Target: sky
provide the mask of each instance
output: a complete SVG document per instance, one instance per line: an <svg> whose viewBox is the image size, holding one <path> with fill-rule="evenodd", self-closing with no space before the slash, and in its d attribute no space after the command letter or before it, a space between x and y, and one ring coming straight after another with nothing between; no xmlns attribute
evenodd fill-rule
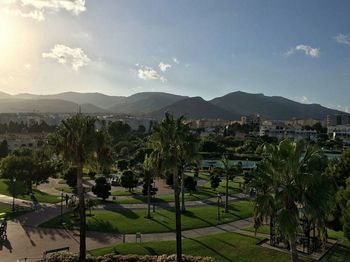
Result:
<svg viewBox="0 0 350 262"><path fill-rule="evenodd" d="M0 91L13 94L20 93L51 94L67 91L88 92L99 92L111 95L130 95L137 92L158 91L191 96L199 96L209 99L239 90L247 92L283 96L303 103L316 103L350 112L350 1L346 0L219 0L29 0L0 0Z"/></svg>

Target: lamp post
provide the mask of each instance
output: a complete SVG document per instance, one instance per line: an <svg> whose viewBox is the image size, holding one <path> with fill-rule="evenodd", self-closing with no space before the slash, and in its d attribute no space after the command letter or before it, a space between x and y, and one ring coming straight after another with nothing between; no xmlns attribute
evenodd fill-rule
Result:
<svg viewBox="0 0 350 262"><path fill-rule="evenodd" d="M61 193L61 210L60 208L61 213L60 217L61 221L62 224L63 220L63 197L64 195L62 190Z"/></svg>
<svg viewBox="0 0 350 262"><path fill-rule="evenodd" d="M16 187L16 183L15 185L16 181L16 178L15 177L12 179L13 183L13 198L12 211L15 212L15 197L16 191L15 193Z"/></svg>
<svg viewBox="0 0 350 262"><path fill-rule="evenodd" d="M222 201L222 198L220 193L218 193L217 198L217 221L218 225L221 219L220 216L220 205Z"/></svg>
<svg viewBox="0 0 350 262"><path fill-rule="evenodd" d="M154 191L153 198L153 212L155 212L155 200L156 194ZM155 188L155 181L153 181L153 191Z"/></svg>

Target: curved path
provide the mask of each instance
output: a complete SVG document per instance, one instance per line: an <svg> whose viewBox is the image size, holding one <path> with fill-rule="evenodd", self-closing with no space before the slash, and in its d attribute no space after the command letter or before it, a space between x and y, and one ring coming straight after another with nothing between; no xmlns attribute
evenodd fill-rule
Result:
<svg viewBox="0 0 350 262"><path fill-rule="evenodd" d="M77 231L72 231L60 229L53 229L37 228L23 225L18 221L10 221L8 224L8 240L4 242L0 243L0 254L2 262L12 262L26 258L41 258L44 251L47 250L65 247L69 246L71 252L79 252L79 236ZM225 224L211 227L182 231L183 238L190 238L227 232L239 232L245 234L252 235L253 233L241 230L252 224L252 218L248 218ZM117 234L94 232L87 232L87 249L90 250L122 243L123 235ZM175 240L175 233L151 233L142 235L142 242L168 240ZM125 237L125 242L135 243L135 234L127 234Z"/></svg>
<svg viewBox="0 0 350 262"><path fill-rule="evenodd" d="M99 205L96 209L110 209L114 210L123 209L147 209L147 203L122 204L114 203L110 202L108 203ZM55 204L49 203L44 203L29 201L31 200L26 200L15 198L15 204L19 206L30 207L37 209L48 207L61 206L60 202ZM217 205L217 197L207 199L190 201L186 201L186 207L193 207L207 205ZM249 195L241 193L237 193L229 197L229 202L238 200L249 199ZM154 204L156 207L165 208L169 208L174 207L174 202L158 202ZM0 202L10 204L12 204L13 198L9 196L0 194ZM153 207L153 203L151 204Z"/></svg>
<svg viewBox="0 0 350 262"><path fill-rule="evenodd" d="M40 258L45 250L60 248L69 246L71 252L78 252L79 248L79 236L77 231L58 229L37 228L37 226L46 221L59 215L61 211L61 203L53 204L38 203L34 204L30 201L16 199L16 205L30 207L35 210L25 214L8 223L8 240L0 243L0 254L2 262L12 262L22 258ZM252 219L244 219L226 224L216 226L183 231L183 238L189 238L214 234L225 232L237 232L252 224ZM119 234L92 232L87 232L87 247L89 250L112 245L122 243L123 236ZM169 232L167 233L158 233L142 234L142 242L165 240L175 240L175 233ZM112 203L111 204L101 205L96 208L105 209L122 209L129 208L134 209L147 208L147 204L126 204L120 205ZM216 204L216 198L204 200L186 202L187 206L198 206ZM12 197L0 195L0 202L12 204ZM126 242L135 242L135 234L128 234L124 236ZM246 198L246 195L242 194L230 197L230 201L236 201L242 198ZM157 206L164 207L171 207L175 203L157 203ZM63 212L68 210L63 206Z"/></svg>

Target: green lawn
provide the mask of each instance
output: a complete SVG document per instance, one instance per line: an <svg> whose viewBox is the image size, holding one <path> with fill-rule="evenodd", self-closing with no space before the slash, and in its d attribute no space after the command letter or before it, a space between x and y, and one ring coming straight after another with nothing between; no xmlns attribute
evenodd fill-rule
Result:
<svg viewBox="0 0 350 262"><path fill-rule="evenodd" d="M73 189L71 187L67 186L58 186L60 187L55 187L55 189L59 191L63 191L65 193L73 193Z"/></svg>
<svg viewBox="0 0 350 262"><path fill-rule="evenodd" d="M258 228L257 233L268 234L270 233L270 229L269 225L262 225L262 226ZM255 232L255 230L254 226L251 226L244 229L244 230L248 231Z"/></svg>
<svg viewBox="0 0 350 262"><path fill-rule="evenodd" d="M209 256L214 258L218 261L234 261L253 262L257 261L262 262L279 262L290 261L290 256L289 254L261 247L257 244L261 239L257 237L251 237L242 235L235 233L224 233L215 235L183 240L183 253L188 255L201 256ZM158 255L163 254L175 254L175 241L161 241L159 242L148 242L139 244L135 243L129 243L93 250L89 252L91 255L98 256L116 252L122 254ZM329 231L329 236L334 237L339 239L339 243L337 247L330 251L320 262L345 262L349 261L350 253L350 242L344 239L342 232Z"/></svg>
<svg viewBox="0 0 350 262"><path fill-rule="evenodd" d="M141 190L137 190L136 188L133 192L127 191L129 190L125 190L119 191L121 190L115 191L114 191L110 194L113 196L131 196L140 195L142 194Z"/></svg>
<svg viewBox="0 0 350 262"><path fill-rule="evenodd" d="M242 189L239 188L240 183L243 188L243 181L244 183L243 177L236 177L232 180L234 181L229 181L229 187L228 185L229 190L229 194L234 194L242 192ZM218 188L214 192L218 193L225 194L226 190L226 182L225 178L223 178ZM203 187L211 190L210 181L208 181Z"/></svg>
<svg viewBox="0 0 350 262"><path fill-rule="evenodd" d="M331 238L337 239L338 243L336 247L329 251L325 257L320 261L324 262L344 262L349 261L350 255L350 241L344 237L344 233L341 231L336 231L328 229L328 236ZM257 231L257 232L267 234L269 234L269 225L262 225ZM254 232L254 227L252 226L245 229L245 230Z"/></svg>
<svg viewBox="0 0 350 262"><path fill-rule="evenodd" d="M209 180L209 173L201 172L199 172L198 179L207 180ZM185 172L186 177L187 176L191 176L194 177L194 172Z"/></svg>
<svg viewBox="0 0 350 262"><path fill-rule="evenodd" d="M88 229L92 231L112 232L123 233L131 233L140 232L144 233L159 232L167 232L175 230L175 215L173 209L163 209L157 208L156 212L152 213L153 219L145 219L146 210L128 210L128 209L121 211L97 210L92 211L93 216L88 216L87 221ZM217 207L213 206L200 207L188 208L187 212L182 217L182 230L212 226L217 224ZM253 205L247 201L240 201L238 202L231 203L229 213L221 213L222 219L220 223L225 223L252 216ZM66 213L64 216L64 221L67 227L70 228L77 225L77 218L71 213ZM40 226L44 227L58 228L62 227L60 223L60 218L58 217L48 221Z"/></svg>
<svg viewBox="0 0 350 262"><path fill-rule="evenodd" d="M253 262L257 261L262 262L290 262L290 255L285 253L280 252L258 246L257 244L261 239L253 237L249 237L234 233L224 233L215 235L183 240L183 253L188 255L203 256L210 256L221 262L233 261L248 262ZM91 251L90 252L91 254L96 256L116 252L123 254L144 254L146 255L175 254L175 241L163 241L161 242L150 242L139 244L134 243L122 244L112 247L103 248Z"/></svg>
<svg viewBox="0 0 350 262"><path fill-rule="evenodd" d="M23 214L29 211L31 209L27 208L18 206L16 206L16 211L14 212L12 212L12 205L3 203L0 203L0 213L5 213L5 217L8 219L11 219Z"/></svg>
<svg viewBox="0 0 350 262"><path fill-rule="evenodd" d="M188 201L192 201L208 199L217 196L216 192L210 189L206 188L201 188L200 186L197 191L193 192L192 195L188 193L185 194L185 200ZM116 196L116 200L111 200L109 201L114 202L120 204L130 204L147 203L147 196L144 196L140 194L130 194L129 197L118 198L114 193L113 191L112 195ZM174 202L174 196L175 195L172 194L168 195L163 195L152 198L152 202L160 203L163 202Z"/></svg>
<svg viewBox="0 0 350 262"><path fill-rule="evenodd" d="M51 203L56 203L60 201L59 197L57 196L47 194L38 190L33 186L33 193L36 200L40 202ZM13 196L13 187L12 183L8 180L1 179L0 182L0 194L11 196ZM31 198L27 193L26 195L26 191L25 187L21 181L17 181L16 184L16 198L18 198L26 200L31 200Z"/></svg>
<svg viewBox="0 0 350 262"><path fill-rule="evenodd" d="M197 191L193 192L192 195L186 192L185 197L186 201L191 201L202 200L211 198L216 197L218 193L225 194L225 183L223 180L217 190L215 192L210 186L209 180L203 187L198 187ZM142 196L141 191L137 191L132 192L126 191L116 191L112 192L112 196L116 196L116 199L110 201L122 204L130 204L147 203L147 196ZM233 194L241 192L239 188L239 183L243 183L243 177L235 177L233 181L229 181L229 194ZM169 194L171 195L167 195L155 196L157 197L151 200L157 203L164 202L174 202L174 198L173 194ZM118 196L131 196L128 198L118 198ZM193 173L186 173L186 175L193 175Z"/></svg>
<svg viewBox="0 0 350 262"><path fill-rule="evenodd" d="M349 261L350 255L350 241L344 237L344 233L341 231L336 231L328 229L328 236L332 238L338 239L338 243L336 247L328 252L328 254L320 261L325 262L344 262Z"/></svg>

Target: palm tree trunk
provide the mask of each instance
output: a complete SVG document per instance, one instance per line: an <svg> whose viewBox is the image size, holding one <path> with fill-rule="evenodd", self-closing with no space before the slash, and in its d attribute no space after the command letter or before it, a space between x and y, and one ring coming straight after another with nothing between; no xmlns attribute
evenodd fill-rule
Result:
<svg viewBox="0 0 350 262"><path fill-rule="evenodd" d="M181 201L182 199L181 211L183 214L186 210L185 203L185 193L184 178L184 173L182 169L181 172Z"/></svg>
<svg viewBox="0 0 350 262"><path fill-rule="evenodd" d="M227 173L226 175L226 185L225 200L225 205L224 212L227 213L228 213L228 192L229 178Z"/></svg>
<svg viewBox="0 0 350 262"><path fill-rule="evenodd" d="M178 170L176 169L174 169L173 177L174 179L174 194L175 202L176 222L176 244L177 262L182 262L182 244L181 225L181 220L180 201L179 183L178 174Z"/></svg>
<svg viewBox="0 0 350 262"><path fill-rule="evenodd" d="M83 163L79 163L77 169L77 185L79 201L79 211L80 231L80 246L79 261L81 262L85 262L86 260L86 224L85 207L84 192L82 180L83 167Z"/></svg>
<svg viewBox="0 0 350 262"><path fill-rule="evenodd" d="M152 179L148 178L147 193L147 203L148 205L147 218L151 218L151 180Z"/></svg>
<svg viewBox="0 0 350 262"><path fill-rule="evenodd" d="M299 260L297 251L297 247L295 239L290 239L290 245L291 257L291 261L294 262L298 262Z"/></svg>

